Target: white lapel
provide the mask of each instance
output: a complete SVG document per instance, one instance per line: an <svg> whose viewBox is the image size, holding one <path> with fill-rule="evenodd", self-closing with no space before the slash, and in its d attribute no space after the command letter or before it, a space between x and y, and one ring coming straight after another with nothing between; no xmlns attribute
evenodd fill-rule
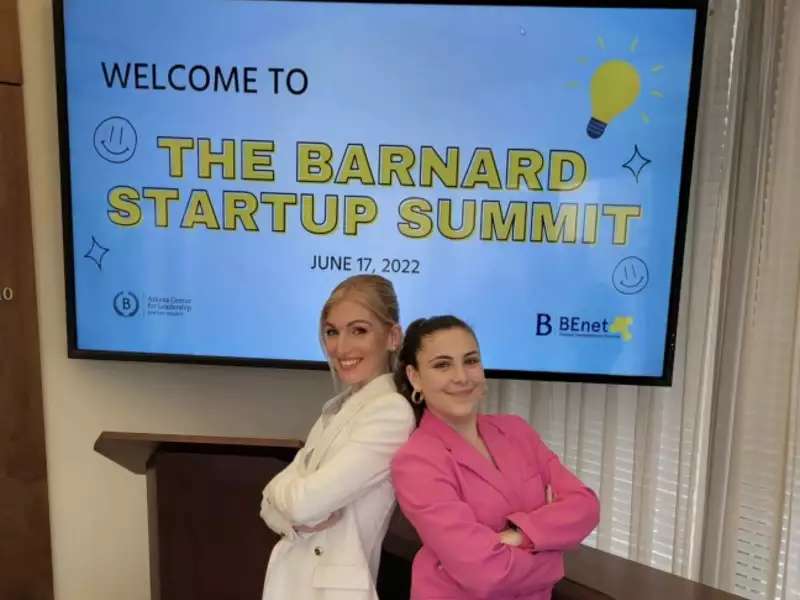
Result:
<svg viewBox="0 0 800 600"><path fill-rule="evenodd" d="M306 467L309 472L315 471L338 435L364 405L376 397L396 391L393 381L392 374L388 373L375 378L359 390L346 398L336 414L331 417L331 421L317 438L313 440L309 438L308 443L313 446L313 450L307 462ZM345 392L336 396L324 405L323 410L330 409L348 393Z"/></svg>

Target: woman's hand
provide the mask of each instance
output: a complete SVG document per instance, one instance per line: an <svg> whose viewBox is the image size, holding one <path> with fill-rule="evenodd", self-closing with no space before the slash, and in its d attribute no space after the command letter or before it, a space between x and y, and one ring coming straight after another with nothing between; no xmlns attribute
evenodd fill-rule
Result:
<svg viewBox="0 0 800 600"><path fill-rule="evenodd" d="M518 547L523 543L523 539L521 533L515 529L508 529L504 530L499 533L500 541L503 544L511 546Z"/></svg>
<svg viewBox="0 0 800 600"><path fill-rule="evenodd" d="M295 531L303 533L312 533L324 530L336 524L340 519L343 511L339 509L330 514L327 519L317 524L312 526L298 525L294 527Z"/></svg>
<svg viewBox="0 0 800 600"><path fill-rule="evenodd" d="M525 542L523 535L516 528L509 528L499 532L500 542L503 544L515 547L521 547ZM556 494L549 483L545 488L545 496L546 504L552 504L556 499ZM533 547L531 544L531 550Z"/></svg>

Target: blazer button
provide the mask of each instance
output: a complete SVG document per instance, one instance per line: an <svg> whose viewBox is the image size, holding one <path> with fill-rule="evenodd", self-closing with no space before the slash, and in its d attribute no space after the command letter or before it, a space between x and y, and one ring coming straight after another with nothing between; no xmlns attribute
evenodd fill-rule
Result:
<svg viewBox="0 0 800 600"><path fill-rule="evenodd" d="M321 556L323 553L323 551L321 547L315 547L314 550L314 554L317 556Z"/></svg>

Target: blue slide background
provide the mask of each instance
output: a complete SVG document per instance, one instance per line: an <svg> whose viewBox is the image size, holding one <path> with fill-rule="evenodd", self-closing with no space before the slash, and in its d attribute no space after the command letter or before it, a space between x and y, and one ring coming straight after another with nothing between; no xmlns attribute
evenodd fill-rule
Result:
<svg viewBox="0 0 800 600"><path fill-rule="evenodd" d="M79 349L265 359L322 360L317 331L319 309L333 286L352 272L310 270L313 255L371 257L379 272L384 257L419 260L420 274L389 273L400 298L404 325L419 316L454 312L476 327L487 368L656 377L662 374L684 147L695 21L693 10L361 4L187 0L65 0L65 31L77 333ZM502 176L508 148L534 148L546 158L541 180L547 188L548 152L567 149L581 153L589 167L586 182L576 191L461 189L295 182L295 146L298 141L326 142L334 151L334 167L348 143L364 144L376 177L379 145L433 146L443 156L448 146L459 146L462 176L475 147L492 148ZM478 233L456 242L435 232L425 239L411 239L397 232L399 202L415 195L435 204L440 197L453 200L456 226L464 199L552 203L578 203L580 226L586 204L640 205L642 217L630 220L627 244L611 244L611 217L601 217L597 243L569 243L481 240ZM324 194L371 196L379 206L377 221L360 227L357 236L312 234L301 228L299 207L288 207L286 233L271 231L271 208L262 204L256 216L258 232L180 228L185 206L193 189L206 189L222 222L222 194L225 190L314 194L321 215ZM167 150L157 148L158 136L209 138L217 151L224 139L274 140L275 183L249 181L232 179L197 177L196 154L188 151L184 178L171 178ZM258 94L108 88L100 63L155 63L162 82L171 64L256 67ZM596 68L611 58L630 62L640 75L641 91L634 105L611 122L601 139L589 139L585 127L591 114L589 83ZM142 221L126 228L109 220L108 191L117 186L176 188L181 198L170 204L169 227L155 227L153 201L141 200ZM97 126L114 116L123 117L136 130L136 150L126 162L109 162L95 148ZM273 93L269 67L302 68L309 76L306 94ZM621 293L613 280L615 276L641 279L646 265L647 283L638 293ZM623 166L636 150L650 161L637 175ZM619 317L629 318L628 336L603 331ZM569 319L586 322L582 331L562 331L559 324ZM126 144L133 132L123 128Z"/></svg>

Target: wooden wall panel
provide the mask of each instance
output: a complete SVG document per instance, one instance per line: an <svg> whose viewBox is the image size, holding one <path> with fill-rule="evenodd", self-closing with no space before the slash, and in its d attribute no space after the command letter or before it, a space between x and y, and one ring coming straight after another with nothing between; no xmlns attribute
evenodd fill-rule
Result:
<svg viewBox="0 0 800 600"><path fill-rule="evenodd" d="M22 88L19 84L0 83L0 600L51 600L53 596L51 553L37 312L30 205L29 199ZM19 81L20 68L15 0L0 0L0 81Z"/></svg>
<svg viewBox="0 0 800 600"><path fill-rule="evenodd" d="M19 37L18 29L17 0L0 0L0 83L8 83L21 84L21 67Z"/></svg>

